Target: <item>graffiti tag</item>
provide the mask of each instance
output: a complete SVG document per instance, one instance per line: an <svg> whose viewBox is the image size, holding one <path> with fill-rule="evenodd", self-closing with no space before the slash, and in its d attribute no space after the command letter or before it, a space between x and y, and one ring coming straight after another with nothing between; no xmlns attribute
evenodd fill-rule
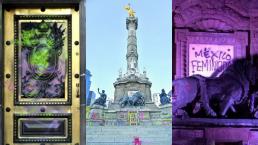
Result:
<svg viewBox="0 0 258 145"><path fill-rule="evenodd" d="M189 47L189 75L198 74L200 74L204 76L210 76L216 69L220 69L222 70L228 66L229 64L230 66L231 61L234 57L234 47L231 45L218 45L200 44L190 44Z"/></svg>

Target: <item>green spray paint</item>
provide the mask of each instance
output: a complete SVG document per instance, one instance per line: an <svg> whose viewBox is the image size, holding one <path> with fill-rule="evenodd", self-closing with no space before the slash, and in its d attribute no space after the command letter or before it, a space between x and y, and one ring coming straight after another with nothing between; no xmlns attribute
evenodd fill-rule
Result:
<svg viewBox="0 0 258 145"><path fill-rule="evenodd" d="M35 66L37 66L39 71L41 72L48 68L49 66L48 57L49 59L49 54L50 50L48 49L46 48L48 47L43 47L45 48L41 48L41 50L36 51L35 50L31 56L30 63Z"/></svg>
<svg viewBox="0 0 258 145"><path fill-rule="evenodd" d="M38 43L38 39L35 38L36 34L36 29L32 29L30 30L23 30L22 33L22 45L26 47L31 47L36 46L39 42Z"/></svg>
<svg viewBox="0 0 258 145"><path fill-rule="evenodd" d="M46 70L49 66L49 60L51 53L51 49L53 49L55 42L53 38L51 36L50 38L51 30L49 29L45 32L41 32L37 29L32 29L30 30L23 30L22 33L22 45L30 49L32 49L31 57L30 58L30 64L37 67L39 75L43 74L45 69ZM43 28L45 29L50 27L44 26L48 24L44 23L44 25L40 26L41 30Z"/></svg>

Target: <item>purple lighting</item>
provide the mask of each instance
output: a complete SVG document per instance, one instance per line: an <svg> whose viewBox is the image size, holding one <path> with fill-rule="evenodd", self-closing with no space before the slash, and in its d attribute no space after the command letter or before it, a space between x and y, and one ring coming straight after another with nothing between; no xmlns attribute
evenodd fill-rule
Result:
<svg viewBox="0 0 258 145"><path fill-rule="evenodd" d="M256 145L258 142L258 111L257 113L258 105L258 76L258 65L257 61L258 47L258 0L220 0L216 1L202 0L173 0L173 79L173 108L173 145L191 145L195 144L214 145ZM238 61L237 65L233 63Z"/></svg>

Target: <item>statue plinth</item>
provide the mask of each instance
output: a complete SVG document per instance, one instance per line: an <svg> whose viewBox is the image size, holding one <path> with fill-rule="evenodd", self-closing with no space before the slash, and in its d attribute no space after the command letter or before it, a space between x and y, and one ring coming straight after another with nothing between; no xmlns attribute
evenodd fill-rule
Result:
<svg viewBox="0 0 258 145"><path fill-rule="evenodd" d="M91 106L91 109L104 109L105 107L105 106L94 104Z"/></svg>
<svg viewBox="0 0 258 145"><path fill-rule="evenodd" d="M119 100L125 96L128 96L128 92L133 91L138 91L142 93L144 97L146 103L147 102L151 102L151 90L150 90L152 83L147 79L149 78L145 78L134 75L130 75L123 78L119 78L114 84L115 89L114 100L115 102L119 102Z"/></svg>
<svg viewBox="0 0 258 145"><path fill-rule="evenodd" d="M136 17L127 17L126 20L126 27L128 31L130 26L133 27L136 31L138 27L138 18Z"/></svg>

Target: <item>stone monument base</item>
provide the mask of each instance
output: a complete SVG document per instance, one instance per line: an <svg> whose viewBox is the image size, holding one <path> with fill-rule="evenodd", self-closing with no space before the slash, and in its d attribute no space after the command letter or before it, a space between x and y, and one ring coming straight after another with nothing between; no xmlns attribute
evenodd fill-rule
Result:
<svg viewBox="0 0 258 145"><path fill-rule="evenodd" d="M171 120L172 122L172 105L170 104L165 105L157 107L154 103L146 103L145 106L127 106L123 108L120 107L118 103L111 103L106 107L93 105L89 110L87 117L86 125L91 126L143 126L162 125L160 126L167 125L171 126L172 125Z"/></svg>
<svg viewBox="0 0 258 145"><path fill-rule="evenodd" d="M258 141L258 120L252 119L219 119L197 118L193 118L181 120L182 119L174 118L173 121L173 145L257 145Z"/></svg>

